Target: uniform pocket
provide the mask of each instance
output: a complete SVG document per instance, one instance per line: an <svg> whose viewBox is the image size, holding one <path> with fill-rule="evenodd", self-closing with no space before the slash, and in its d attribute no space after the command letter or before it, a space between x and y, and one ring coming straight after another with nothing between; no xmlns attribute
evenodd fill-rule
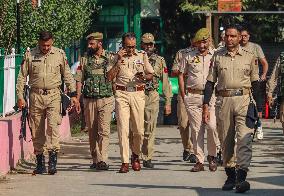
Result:
<svg viewBox="0 0 284 196"><path fill-rule="evenodd" d="M41 62L32 62L32 72L33 74L37 74L40 73L41 67Z"/></svg>
<svg viewBox="0 0 284 196"><path fill-rule="evenodd" d="M217 72L219 72L221 77L224 78L227 74L228 76L228 66L224 65L220 66L219 67L219 71Z"/></svg>
<svg viewBox="0 0 284 196"><path fill-rule="evenodd" d="M61 64L57 63L53 65L51 65L51 73L60 73L60 65Z"/></svg>
<svg viewBox="0 0 284 196"><path fill-rule="evenodd" d="M245 76L250 76L251 70L250 69L250 65L249 64L245 64L243 68L242 67L243 73Z"/></svg>
<svg viewBox="0 0 284 196"><path fill-rule="evenodd" d="M200 68L201 64L199 64L193 63L192 65L191 63L192 72L195 73L200 73Z"/></svg>

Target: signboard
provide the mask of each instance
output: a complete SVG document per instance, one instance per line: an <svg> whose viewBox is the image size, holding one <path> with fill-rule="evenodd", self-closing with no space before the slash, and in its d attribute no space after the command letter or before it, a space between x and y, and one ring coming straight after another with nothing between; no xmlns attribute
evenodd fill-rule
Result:
<svg viewBox="0 0 284 196"><path fill-rule="evenodd" d="M240 12L242 7L242 3L241 0L218 0L218 11L221 12Z"/></svg>

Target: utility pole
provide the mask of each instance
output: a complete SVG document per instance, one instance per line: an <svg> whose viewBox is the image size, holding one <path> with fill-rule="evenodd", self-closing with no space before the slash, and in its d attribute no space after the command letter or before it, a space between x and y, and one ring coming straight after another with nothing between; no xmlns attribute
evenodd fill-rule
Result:
<svg viewBox="0 0 284 196"><path fill-rule="evenodd" d="M19 55L21 51L20 50L21 46L20 43L21 45L20 32L20 0L17 0L16 9L16 20L17 32L16 36L17 34L16 38L17 36L17 51L16 51Z"/></svg>

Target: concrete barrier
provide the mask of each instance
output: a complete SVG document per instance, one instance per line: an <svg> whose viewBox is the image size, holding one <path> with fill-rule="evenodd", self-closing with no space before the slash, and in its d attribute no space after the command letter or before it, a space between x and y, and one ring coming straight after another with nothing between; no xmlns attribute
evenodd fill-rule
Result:
<svg viewBox="0 0 284 196"><path fill-rule="evenodd" d="M27 125L27 136L25 142L23 139L19 140L20 128L21 123L20 121L21 113L15 115L0 119L0 174L7 174L11 169L15 168L19 160L23 159L27 160L31 158L33 154L33 145L31 139L31 135ZM63 141L69 140L71 137L69 118L70 117L66 116L62 119L62 123L60 127L60 140Z"/></svg>

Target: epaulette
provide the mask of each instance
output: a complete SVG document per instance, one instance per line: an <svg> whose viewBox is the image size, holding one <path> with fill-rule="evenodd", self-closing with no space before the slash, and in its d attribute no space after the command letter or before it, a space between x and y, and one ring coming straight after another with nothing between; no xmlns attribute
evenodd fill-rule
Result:
<svg viewBox="0 0 284 196"><path fill-rule="evenodd" d="M216 54L220 54L224 53L227 49L226 47L220 47L219 49L218 47L214 53Z"/></svg>
<svg viewBox="0 0 284 196"><path fill-rule="evenodd" d="M181 49L177 52L180 54L185 54L193 51L196 49L193 47L189 47L187 48Z"/></svg>
<svg viewBox="0 0 284 196"><path fill-rule="evenodd" d="M54 47L55 51L57 51L63 54L65 54L65 51L62 49Z"/></svg>
<svg viewBox="0 0 284 196"><path fill-rule="evenodd" d="M31 48L28 52L28 50L26 50L27 55L29 53L35 52L37 49L37 47L33 47L35 48Z"/></svg>
<svg viewBox="0 0 284 196"><path fill-rule="evenodd" d="M147 53L143 50L137 50L138 53L146 54Z"/></svg>
<svg viewBox="0 0 284 196"><path fill-rule="evenodd" d="M156 55L157 57L157 59L161 60L159 61L164 61L164 58L162 56Z"/></svg>
<svg viewBox="0 0 284 196"><path fill-rule="evenodd" d="M246 48L242 47L241 48L242 50L250 54L254 55L254 52Z"/></svg>

